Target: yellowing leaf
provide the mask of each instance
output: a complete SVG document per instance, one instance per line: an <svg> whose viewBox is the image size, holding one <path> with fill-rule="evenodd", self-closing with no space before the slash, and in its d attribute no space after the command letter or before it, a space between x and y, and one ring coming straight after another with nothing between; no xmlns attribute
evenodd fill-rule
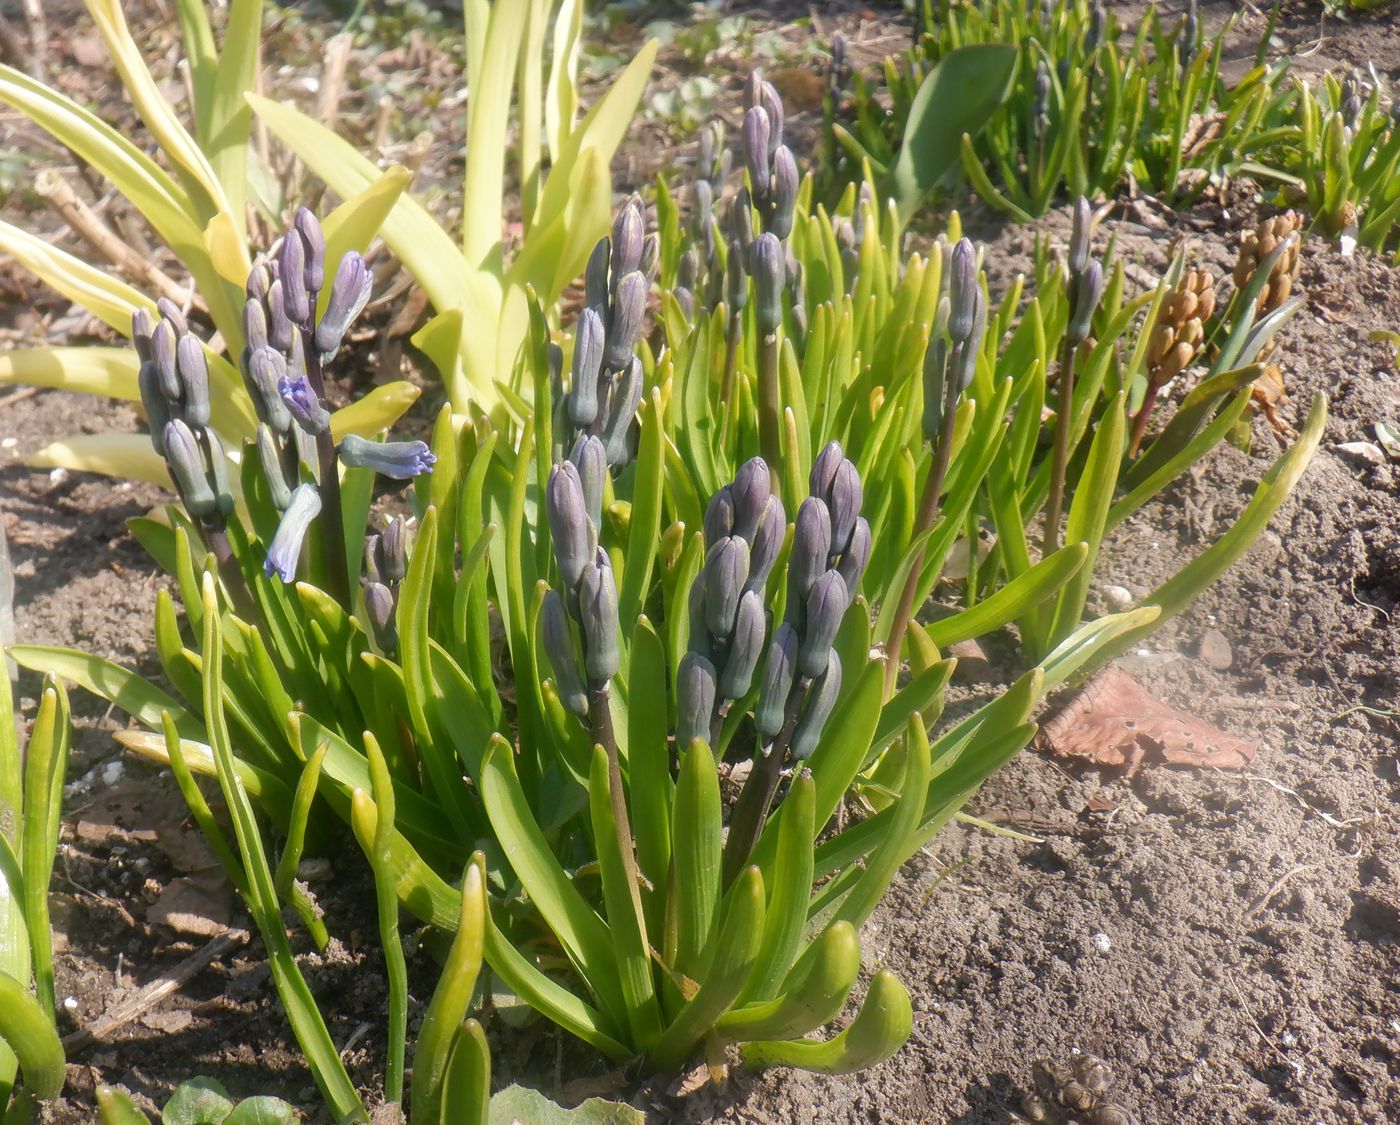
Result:
<svg viewBox="0 0 1400 1125"><path fill-rule="evenodd" d="M130 335L132 313L140 307L154 312L154 302L134 288L41 239L9 223L0 222L0 249L11 254L24 266L66 297L87 309L105 323L124 335Z"/></svg>
<svg viewBox="0 0 1400 1125"><path fill-rule="evenodd" d="M97 394L128 401L138 401L140 396L137 381L139 361L134 349L114 347L55 347L0 351L0 382L49 387L73 392Z"/></svg>
<svg viewBox="0 0 1400 1125"><path fill-rule="evenodd" d="M397 381L375 389L355 402L335 412L331 419L332 435L337 442L349 434L370 437L392 426L407 410L420 395L419 389L406 381Z"/></svg>
<svg viewBox="0 0 1400 1125"><path fill-rule="evenodd" d="M54 442L32 455L25 463L36 468L51 468L60 467L76 471L92 472L125 479L144 481L167 488L173 487L164 461L154 450L148 435L128 433L103 433L91 435L80 435Z"/></svg>

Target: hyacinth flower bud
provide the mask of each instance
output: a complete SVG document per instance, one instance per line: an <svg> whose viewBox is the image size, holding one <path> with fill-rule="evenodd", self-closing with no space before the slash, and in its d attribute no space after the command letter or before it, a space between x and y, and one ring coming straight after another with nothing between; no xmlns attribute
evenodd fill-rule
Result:
<svg viewBox="0 0 1400 1125"><path fill-rule="evenodd" d="M299 326L308 326L311 318L310 297L305 283L306 273L305 245L297 232L293 231L283 238L279 255L279 280L281 284L285 309L292 322Z"/></svg>
<svg viewBox="0 0 1400 1125"><path fill-rule="evenodd" d="M278 350L286 353L290 348L296 331L285 307L285 297L282 283L279 277L271 283L266 300L269 329L268 336L270 344Z"/></svg>
<svg viewBox="0 0 1400 1125"><path fill-rule="evenodd" d="M179 418L166 422L163 432L163 447L165 460L189 516L199 520L206 520L215 515L218 508L217 498L207 478L202 450L189 427Z"/></svg>
<svg viewBox="0 0 1400 1125"><path fill-rule="evenodd" d="M589 522L579 474L575 465L567 461L556 466L551 473L547 486L546 507L556 559L564 588L571 590L576 589L585 568L592 560L596 531Z"/></svg>
<svg viewBox="0 0 1400 1125"><path fill-rule="evenodd" d="M680 257L677 269L677 288L688 290L693 292L699 284L701 260L698 251L692 247L685 250Z"/></svg>
<svg viewBox="0 0 1400 1125"><path fill-rule="evenodd" d="M839 442L833 440L827 444L815 459L809 474L809 492L811 496L824 498L829 495L838 469L844 459L844 452Z"/></svg>
<svg viewBox="0 0 1400 1125"><path fill-rule="evenodd" d="M580 428L592 425L598 415L598 380L604 354L605 332L602 317L593 307L585 307L581 312L576 326L575 345L571 370L572 381L568 401L570 419L575 426Z"/></svg>
<svg viewBox="0 0 1400 1125"><path fill-rule="evenodd" d="M773 156L773 186L768 224L769 230L780 239L786 239L792 231L794 211L800 179L795 159L787 146L780 146Z"/></svg>
<svg viewBox="0 0 1400 1125"><path fill-rule="evenodd" d="M754 457L743 464L738 471L731 487L734 513L734 533L752 544L760 520L764 514L771 491L771 475L766 462L760 457Z"/></svg>
<svg viewBox="0 0 1400 1125"><path fill-rule="evenodd" d="M955 343L965 342L972 334L976 316L976 303L981 294L977 276L976 252L970 239L964 238L959 240L952 253L951 260L949 292L950 304L948 324L948 333Z"/></svg>
<svg viewBox="0 0 1400 1125"><path fill-rule="evenodd" d="M784 541L786 530L785 510L777 496L769 496L751 544L750 559L750 572L746 590L761 591L776 562Z"/></svg>
<svg viewBox="0 0 1400 1125"><path fill-rule="evenodd" d="M608 464L612 466L623 466L632 458L629 443L631 428L642 399L644 375L640 359L633 356L624 374L620 376L609 407L608 418L600 435L604 443Z"/></svg>
<svg viewBox="0 0 1400 1125"><path fill-rule="evenodd" d="M627 365L641 333L647 298L648 286L645 276L639 271L634 270L621 277L617 284L614 300L612 321L607 330L604 363L609 370L620 370Z"/></svg>
<svg viewBox="0 0 1400 1125"><path fill-rule="evenodd" d="M785 120L785 114L781 97L777 89L772 83L764 80L760 88L760 104L769 121L769 155L773 155L782 144Z"/></svg>
<svg viewBox="0 0 1400 1125"><path fill-rule="evenodd" d="M760 106L747 109L742 126L742 149L752 192L760 201L766 198L770 189L771 169L769 146L771 131L769 117Z"/></svg>
<svg viewBox="0 0 1400 1125"><path fill-rule="evenodd" d="M743 248L737 240L733 240L729 243L725 277L725 299L731 316L739 316L748 300L747 276L745 272Z"/></svg>
<svg viewBox="0 0 1400 1125"><path fill-rule="evenodd" d="M608 302L608 279L610 248L609 239L603 238L596 243L585 267L585 306L600 311L606 309Z"/></svg>
<svg viewBox="0 0 1400 1125"><path fill-rule="evenodd" d="M677 745L683 749L688 748L695 739L708 742L717 692L717 674L713 665L703 654L689 650L680 660L677 675Z"/></svg>
<svg viewBox="0 0 1400 1125"><path fill-rule="evenodd" d="M277 444L271 429L266 423L260 423L257 429L256 442L259 462L272 504L279 512L285 510L290 500L291 490L284 476Z"/></svg>
<svg viewBox="0 0 1400 1125"><path fill-rule="evenodd" d="M270 346L262 346L252 351L247 364L248 376L255 392L254 402L261 420L270 426L276 433L286 435L293 425L293 418L287 404L282 397L280 387L288 375L285 357Z"/></svg>
<svg viewBox="0 0 1400 1125"><path fill-rule="evenodd" d="M718 541L733 534L735 516L731 485L724 485L712 498L706 510L703 521L704 541L707 549L714 547Z"/></svg>
<svg viewBox="0 0 1400 1125"><path fill-rule="evenodd" d="M607 458L604 444L597 436L585 435L578 439L570 454L570 460L578 470L587 513L595 528L601 527L604 487L607 474Z"/></svg>
<svg viewBox="0 0 1400 1125"><path fill-rule="evenodd" d="M1051 87L1051 80L1047 64L1043 59L1038 65L1034 81L1032 109L1033 126L1038 134L1042 133L1048 123Z"/></svg>
<svg viewBox="0 0 1400 1125"><path fill-rule="evenodd" d="M752 245L749 264L754 283L755 316L759 331L766 336L776 335L782 323L785 265L782 244L773 233L764 233L758 237Z"/></svg>
<svg viewBox="0 0 1400 1125"><path fill-rule="evenodd" d="M410 530L408 521L400 516L388 521L383 532L378 538L376 557L377 564L385 582L394 584L402 581L406 575L409 560Z"/></svg>
<svg viewBox="0 0 1400 1125"><path fill-rule="evenodd" d="M369 301L372 292L373 278L359 253L351 251L343 256L337 268L325 309L316 328L314 340L317 351L324 357L330 358L338 351L350 326L359 316Z"/></svg>
<svg viewBox="0 0 1400 1125"><path fill-rule="evenodd" d="M294 228L303 244L304 282L306 289L312 294L318 293L324 284L325 270L325 253L326 247L324 233L314 213L306 207L299 207L294 218Z"/></svg>
<svg viewBox="0 0 1400 1125"><path fill-rule="evenodd" d="M159 318L168 321L177 336L181 336L189 332L189 326L184 314L175 302L166 297L159 297L156 303Z"/></svg>
<svg viewBox="0 0 1400 1125"><path fill-rule="evenodd" d="M183 414L189 425L197 429L202 429L208 425L210 420L209 376L206 357L201 342L194 335L185 335L177 341L176 354L177 366L182 386Z"/></svg>
<svg viewBox="0 0 1400 1125"><path fill-rule="evenodd" d="M698 138L696 163L697 183L701 181L708 183L708 178L713 172L720 144L722 139L717 136L715 128L706 127L701 130Z"/></svg>
<svg viewBox="0 0 1400 1125"><path fill-rule="evenodd" d="M227 458L222 444L216 432L211 429L203 431L199 438L205 446L205 458L211 487L216 496L218 517L225 519L234 511L234 502L229 482Z"/></svg>
<svg viewBox="0 0 1400 1125"><path fill-rule="evenodd" d="M248 299L261 303L265 301L273 278L265 259L260 257L253 265L249 274L245 287L245 293Z"/></svg>
<svg viewBox="0 0 1400 1125"><path fill-rule="evenodd" d="M397 480L408 480L432 471L436 458L427 444L419 440L379 442L351 434L343 439L338 449L340 461L348 468L366 468L380 475Z"/></svg>
<svg viewBox="0 0 1400 1125"><path fill-rule="evenodd" d="M804 677L813 678L821 674L827 664L827 658L849 604L849 599L844 581L836 570L828 570L821 575L812 587L806 606L806 618L798 656L798 670Z"/></svg>
<svg viewBox="0 0 1400 1125"><path fill-rule="evenodd" d="M1079 277L1086 269L1089 261L1092 214L1089 202L1085 196L1079 196L1074 205L1071 237L1069 243L1067 262L1069 271L1072 277Z"/></svg>
<svg viewBox="0 0 1400 1125"><path fill-rule="evenodd" d="M705 624L712 636L721 639L728 639L733 631L739 604L749 576L750 552L748 542L737 536L731 536L719 541L708 553L703 575L705 586Z"/></svg>
<svg viewBox="0 0 1400 1125"><path fill-rule="evenodd" d="M808 496L799 508L795 523L793 544L789 562L789 611L798 609L807 598L819 576L827 570L831 551L831 520L827 506L816 496Z"/></svg>
<svg viewBox="0 0 1400 1125"><path fill-rule="evenodd" d="M1093 314L1096 309L1104 287L1102 267L1098 261L1091 261L1082 275L1078 278L1073 305L1073 315L1067 331L1068 338L1072 344L1077 345L1087 339L1090 333Z"/></svg>
<svg viewBox="0 0 1400 1125"><path fill-rule="evenodd" d="M132 315L131 339L140 361L145 362L151 359L151 338L156 323L149 311L143 308L137 308Z"/></svg>
<svg viewBox="0 0 1400 1125"><path fill-rule="evenodd" d="M177 356L178 338L173 322L163 318L156 326L151 337L151 354L161 392L170 404L180 403L182 395L182 385L179 377Z"/></svg>
<svg viewBox="0 0 1400 1125"><path fill-rule="evenodd" d="M726 231L730 245L737 241L746 256L754 238L752 210L752 198L747 186L741 186L732 198L726 214ZM746 260L744 264L747 270L748 264Z"/></svg>
<svg viewBox="0 0 1400 1125"><path fill-rule="evenodd" d="M645 223L643 207L639 196L634 195L624 203L614 220L611 233L611 245L610 262L613 278L617 279L640 268L644 249Z"/></svg>
<svg viewBox="0 0 1400 1125"><path fill-rule="evenodd" d="M244 304L243 325L246 344L245 357L261 347L269 346L267 320L265 310L260 300L250 299Z"/></svg>
<svg viewBox="0 0 1400 1125"><path fill-rule="evenodd" d="M551 589L545 594L541 616L543 645L554 672L556 687L561 701L567 710L581 717L588 714L588 696L577 659L574 640L563 600L555 589Z"/></svg>
<svg viewBox="0 0 1400 1125"><path fill-rule="evenodd" d="M766 624L762 598L757 592L747 591L741 599L735 619L728 653L720 676L719 693L723 699L740 699L748 693L764 644Z"/></svg>
<svg viewBox="0 0 1400 1125"><path fill-rule="evenodd" d="M948 352L946 340L940 335L930 340L925 356L923 371L923 404L922 427L925 439L932 444L940 440L945 408L946 381L948 362Z"/></svg>
<svg viewBox="0 0 1400 1125"><path fill-rule="evenodd" d="M643 242L643 250L639 269L645 279L649 289L659 273L661 248L659 235L649 234Z"/></svg>
<svg viewBox="0 0 1400 1125"><path fill-rule="evenodd" d="M600 549L594 562L585 568L578 588L579 618L582 627L585 647L585 669L591 681L606 682L617 673L620 663L618 596L612 568L605 553Z"/></svg>
<svg viewBox="0 0 1400 1125"><path fill-rule="evenodd" d="M279 379L278 390L282 400L299 426L312 436L328 433L330 425L330 414L322 405L307 376L288 374Z"/></svg>
<svg viewBox="0 0 1400 1125"><path fill-rule="evenodd" d="M293 491L290 502L283 513L264 562L264 571L269 576L276 574L286 583L294 580L303 541L311 523L321 510L321 499L315 486L309 483L302 483Z"/></svg>
<svg viewBox="0 0 1400 1125"><path fill-rule="evenodd" d="M842 671L839 656L832 650L828 653L826 669L815 682L807 698L795 729L790 747L795 758L802 761L810 758L819 743L821 735L833 711L840 693Z"/></svg>
<svg viewBox="0 0 1400 1125"><path fill-rule="evenodd" d="M374 635L381 649L389 650L397 645L397 634L395 626L395 609L393 593L381 582L371 581L364 588L364 597L366 613Z"/></svg>
<svg viewBox="0 0 1400 1125"><path fill-rule="evenodd" d="M798 637L793 625L784 622L775 632L770 642L760 683L759 698L754 711L754 724L759 735L766 739L773 739L782 728L788 698L796 676Z"/></svg>
<svg viewBox="0 0 1400 1125"><path fill-rule="evenodd" d="M703 239L711 222L714 197L713 187L707 179L700 179L693 186L694 195L690 219L691 230L697 239Z"/></svg>
<svg viewBox="0 0 1400 1125"><path fill-rule="evenodd" d="M149 427L153 447L158 455L164 456L164 428L172 417L169 403L162 391L159 374L155 362L150 360L140 363L138 371L138 387Z"/></svg>
<svg viewBox="0 0 1400 1125"><path fill-rule="evenodd" d="M839 465L826 498L831 517L831 554L843 553L847 548L863 501L862 485L857 471L853 463L843 458Z"/></svg>
<svg viewBox="0 0 1400 1125"><path fill-rule="evenodd" d="M837 570L846 586L848 601L853 602L859 590L859 584L870 558L872 547L872 538L870 526L864 517L859 517L856 522L849 545L842 554Z"/></svg>
<svg viewBox="0 0 1400 1125"><path fill-rule="evenodd" d="M364 549L362 553L364 577L367 581L381 581L381 572L379 564L379 560L381 549L381 536L377 534L369 534L365 540Z"/></svg>

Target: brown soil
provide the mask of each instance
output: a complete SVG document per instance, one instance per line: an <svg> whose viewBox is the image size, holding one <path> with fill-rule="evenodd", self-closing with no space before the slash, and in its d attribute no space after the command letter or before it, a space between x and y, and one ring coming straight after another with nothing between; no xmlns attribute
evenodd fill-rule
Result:
<svg viewBox="0 0 1400 1125"><path fill-rule="evenodd" d="M1400 387L1391 357L1367 333L1400 327L1400 275L1394 267L1311 240L1303 258L1308 307L1285 331L1281 350L1293 399L1283 412L1296 424L1315 389L1329 394L1333 409L1318 458L1260 543L1223 581L1121 663L1163 698L1258 744L1259 758L1241 773L1146 768L1132 779L1026 752L990 782L968 811L1038 839L1035 843L955 825L906 867L863 935L868 965L890 964L909 985L918 1017L910 1045L883 1066L851 1078L739 1073L726 1087L679 1099L657 1084L615 1088L663 1121L1009 1123L1035 1059L1092 1050L1112 1066L1120 1099L1146 1122L1380 1122L1400 1120L1400 853L1392 823L1400 784L1400 522L1396 465L1362 469L1334 451L1337 443L1371 439L1374 421L1400 421ZM55 889L64 1031L78 1030L206 942L155 920L153 903L178 878L196 879L207 860L193 845L169 780L122 756L108 735L122 720L75 692L78 725ZM156 674L149 615L160 577L122 526L160 498L157 489L26 469L21 460L49 441L85 429L133 429L131 409L45 391L0 399L1 502L17 571L18 640L77 646ZM311 1106L316 1093L278 1009L256 941L218 960L149 1015L70 1058L68 1095L49 1120L90 1121L96 1081L123 1083L153 1109L182 1077L212 1073L237 1093L273 1092ZM1261 421L1251 456L1226 448L1121 529L1101 564L1100 580L1143 595L1232 521L1276 450ZM372 1090L380 1078L383 986L368 892L339 861L316 884L344 942L303 965L357 1081ZM547 1028L509 1029L492 1028L498 1083L527 1075L555 1096L573 1079L600 1077L603 1066ZM1158 270L1176 233L1192 239L1202 260L1227 273L1232 231L1252 204L1213 205L1151 227L1119 218L1121 251ZM1327 25L1334 59L1396 59L1395 25L1382 17ZM1006 228L971 214L997 285L1026 266L1035 228ZM30 286L9 296L16 339L50 335L63 306L39 300L35 321ZM664 124L619 165L619 188L646 180ZM841 6L841 20L869 40L900 35L897 20ZM1231 667L1219 671L1196 655L1205 629L1222 631L1234 652ZM1301 6L1289 12L1283 34L1298 43L1317 15ZM1037 228L1063 239L1065 216L1053 213ZM28 715L39 685L26 674L19 684ZM425 996L430 960L419 951L412 960Z"/></svg>

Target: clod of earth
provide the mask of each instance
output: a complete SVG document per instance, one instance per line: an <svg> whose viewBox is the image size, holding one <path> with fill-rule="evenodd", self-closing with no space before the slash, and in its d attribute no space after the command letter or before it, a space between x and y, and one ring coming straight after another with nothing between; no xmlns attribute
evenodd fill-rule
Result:
<svg viewBox="0 0 1400 1125"><path fill-rule="evenodd" d="M1206 721L1157 699L1120 668L1110 668L1091 679L1079 695L1042 729L1038 744L1056 754L1111 766L1124 766L1131 777L1150 757L1169 765L1239 769L1253 761L1257 751L1252 744L1222 731Z"/></svg>

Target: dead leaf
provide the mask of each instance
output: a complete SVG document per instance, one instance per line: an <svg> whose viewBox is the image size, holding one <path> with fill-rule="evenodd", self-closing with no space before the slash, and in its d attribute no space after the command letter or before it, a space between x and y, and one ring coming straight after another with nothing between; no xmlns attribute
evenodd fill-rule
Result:
<svg viewBox="0 0 1400 1125"><path fill-rule="evenodd" d="M231 889L221 867L200 874L173 879L147 911L147 923L162 924L180 932L207 937L219 936L228 929L231 916Z"/></svg>
<svg viewBox="0 0 1400 1125"><path fill-rule="evenodd" d="M674 1098L684 1098L699 1092L712 1082L711 1068L704 1062L698 1062L688 1070L680 1073L667 1090L667 1096Z"/></svg>
<svg viewBox="0 0 1400 1125"><path fill-rule="evenodd" d="M1243 769L1257 754L1254 745L1222 731L1193 714L1174 708L1151 695L1127 673L1114 666L1095 676L1069 705L1043 727L1038 743L1058 754L1112 766L1125 766L1129 775L1136 771L1150 755L1169 765Z"/></svg>
<svg viewBox="0 0 1400 1125"><path fill-rule="evenodd" d="M167 1011L157 1011L148 1013L142 1016L140 1022L145 1026L151 1029L169 1034L177 1033L186 1029L193 1023L193 1016L190 1011L182 1009Z"/></svg>

